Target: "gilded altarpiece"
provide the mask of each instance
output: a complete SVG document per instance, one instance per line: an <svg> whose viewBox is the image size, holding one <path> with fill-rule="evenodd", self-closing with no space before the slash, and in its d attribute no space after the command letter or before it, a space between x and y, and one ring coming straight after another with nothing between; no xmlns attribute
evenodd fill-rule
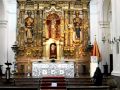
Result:
<svg viewBox="0 0 120 90"><path fill-rule="evenodd" d="M16 55L16 59L18 67L18 72L23 73L27 72L29 69L31 73L31 63L34 61L45 61L49 62L54 59L57 62L66 60L69 61L79 62L80 63L89 62L90 58L89 57L89 52L86 52L85 50L88 44L89 38L89 2L86 0L83 1L85 2L79 1L74 1L76 0L71 1L67 0L63 1L51 1L37 0L39 1L33 0L29 1L23 0L18 0L18 5L17 32L16 43L18 47L17 53Z"/></svg>

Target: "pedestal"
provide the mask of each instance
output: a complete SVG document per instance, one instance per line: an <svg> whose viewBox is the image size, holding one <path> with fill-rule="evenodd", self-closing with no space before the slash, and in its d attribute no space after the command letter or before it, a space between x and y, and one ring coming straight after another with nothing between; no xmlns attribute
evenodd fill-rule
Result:
<svg viewBox="0 0 120 90"><path fill-rule="evenodd" d="M9 82L10 78L10 67L7 67L6 70L6 81Z"/></svg>
<svg viewBox="0 0 120 90"><path fill-rule="evenodd" d="M82 74L86 74L86 65L82 65Z"/></svg>
<svg viewBox="0 0 120 90"><path fill-rule="evenodd" d="M6 76L6 82L9 83L10 81L10 67L8 66L13 65L7 61L8 62L4 64L7 65L5 76Z"/></svg>
<svg viewBox="0 0 120 90"><path fill-rule="evenodd" d="M104 75L106 75L107 77L108 73L108 65L103 65L104 69Z"/></svg>
<svg viewBox="0 0 120 90"><path fill-rule="evenodd" d="M98 60L97 56L91 56L90 71L90 77L93 77L97 67L98 67Z"/></svg>
<svg viewBox="0 0 120 90"><path fill-rule="evenodd" d="M79 77L79 67L77 62L76 65L76 77Z"/></svg>
<svg viewBox="0 0 120 90"><path fill-rule="evenodd" d="M0 76L2 76L2 65L0 65Z"/></svg>

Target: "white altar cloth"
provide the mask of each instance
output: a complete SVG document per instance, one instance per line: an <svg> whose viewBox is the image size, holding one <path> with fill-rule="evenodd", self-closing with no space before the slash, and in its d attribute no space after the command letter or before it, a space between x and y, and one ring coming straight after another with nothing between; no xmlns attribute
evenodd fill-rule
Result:
<svg viewBox="0 0 120 90"><path fill-rule="evenodd" d="M63 62L59 63L61 62L57 63L53 63L49 62L51 63L44 62L38 63L40 62L33 62L32 65L32 76L34 77L38 77L53 76L62 76L70 78L73 78L74 76L74 62Z"/></svg>

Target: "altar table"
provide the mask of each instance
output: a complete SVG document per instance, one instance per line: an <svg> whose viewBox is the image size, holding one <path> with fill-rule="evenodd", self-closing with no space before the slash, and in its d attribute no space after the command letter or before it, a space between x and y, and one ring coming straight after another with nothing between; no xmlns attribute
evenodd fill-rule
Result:
<svg viewBox="0 0 120 90"><path fill-rule="evenodd" d="M38 77L53 76L63 76L69 78L73 78L74 76L74 62L58 62L60 63L53 62L55 63L49 62L50 63L46 62L33 62L32 65L32 76L34 77Z"/></svg>

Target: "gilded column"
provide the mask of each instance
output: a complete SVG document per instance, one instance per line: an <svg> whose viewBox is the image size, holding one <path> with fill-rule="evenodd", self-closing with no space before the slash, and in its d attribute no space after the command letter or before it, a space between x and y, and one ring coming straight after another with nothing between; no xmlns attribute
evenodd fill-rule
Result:
<svg viewBox="0 0 120 90"><path fill-rule="evenodd" d="M36 46L38 41L37 40L37 35L38 37L37 33L38 35L37 30L38 32L37 24L38 20L37 19L37 10L34 10L34 27L33 34L34 32L33 40L34 38L33 42L34 40L34 45Z"/></svg>
<svg viewBox="0 0 120 90"><path fill-rule="evenodd" d="M73 44L73 30L74 29L70 28L70 46L74 45Z"/></svg>
<svg viewBox="0 0 120 90"><path fill-rule="evenodd" d="M65 46L69 45L68 44L68 30L66 30L64 35L65 39Z"/></svg>
<svg viewBox="0 0 120 90"><path fill-rule="evenodd" d="M19 13L20 19L21 26L24 26L24 20L25 10L20 10L20 15Z"/></svg>
<svg viewBox="0 0 120 90"><path fill-rule="evenodd" d="M38 23L39 28L38 26L39 34L39 43L41 47L43 40L42 36L43 34L43 11L41 10L39 10L38 19L39 20Z"/></svg>

